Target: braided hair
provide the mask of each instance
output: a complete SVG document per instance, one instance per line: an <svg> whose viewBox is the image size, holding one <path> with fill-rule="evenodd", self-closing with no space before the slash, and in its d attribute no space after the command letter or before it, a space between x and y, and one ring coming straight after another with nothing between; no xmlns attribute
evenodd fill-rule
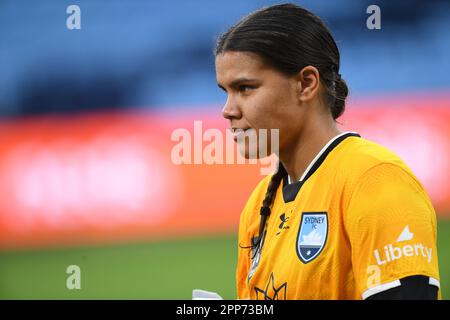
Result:
<svg viewBox="0 0 450 320"><path fill-rule="evenodd" d="M251 248L254 253L252 258L254 258L258 251L263 240L264 235L264 231L267 220L271 213L271 208L274 201L277 190L282 180L287 174L285 169L281 162L279 162L277 172L273 174L269 183L262 205L260 208L260 223L258 235L252 238L250 246L246 246L238 245L242 248Z"/></svg>
<svg viewBox="0 0 450 320"><path fill-rule="evenodd" d="M271 213L271 207L275 198L276 193L279 186L283 178L287 173L284 167L280 161L279 163L277 172L272 176L267 189L260 211L261 218L258 236L257 236L251 246L258 247L262 240L265 226L267 219Z"/></svg>

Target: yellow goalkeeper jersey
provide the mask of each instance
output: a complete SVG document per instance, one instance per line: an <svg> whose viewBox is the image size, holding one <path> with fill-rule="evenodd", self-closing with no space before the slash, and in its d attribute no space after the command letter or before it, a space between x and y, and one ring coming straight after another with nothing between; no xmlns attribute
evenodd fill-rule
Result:
<svg viewBox="0 0 450 320"><path fill-rule="evenodd" d="M256 253L249 249L252 238L258 235L260 220L260 210L271 176L265 177L252 193L240 217L237 275L237 293L239 299L365 299L375 294L401 285L400 279L414 275L423 275L429 277L429 284L439 287L439 276L436 243L436 216L431 203L422 185L403 161L389 150L377 144L364 139L354 132L345 132L332 139L318 154L299 181L290 184L287 177L280 183L265 230L263 241Z"/></svg>

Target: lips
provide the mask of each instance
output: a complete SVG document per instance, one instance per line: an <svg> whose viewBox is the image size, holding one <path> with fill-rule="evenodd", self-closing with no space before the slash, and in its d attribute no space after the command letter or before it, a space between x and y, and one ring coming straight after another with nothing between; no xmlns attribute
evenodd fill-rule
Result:
<svg viewBox="0 0 450 320"><path fill-rule="evenodd" d="M234 141L238 142L237 141L239 136L243 135L243 134L251 128L231 128L231 132L233 136Z"/></svg>

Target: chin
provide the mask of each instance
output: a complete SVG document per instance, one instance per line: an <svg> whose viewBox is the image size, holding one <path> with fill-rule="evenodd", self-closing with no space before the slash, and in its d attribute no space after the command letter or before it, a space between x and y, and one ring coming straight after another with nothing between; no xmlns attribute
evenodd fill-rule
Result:
<svg viewBox="0 0 450 320"><path fill-rule="evenodd" d="M263 140L261 140L261 137L249 136L241 136L236 140L237 144L239 155L245 159L254 160L261 159L270 156L272 152L272 148L273 144L272 141L268 140L267 137Z"/></svg>
<svg viewBox="0 0 450 320"><path fill-rule="evenodd" d="M246 159L253 159L257 160L261 158L259 155L259 151L257 147L251 147L243 145L238 145L238 150L241 156Z"/></svg>

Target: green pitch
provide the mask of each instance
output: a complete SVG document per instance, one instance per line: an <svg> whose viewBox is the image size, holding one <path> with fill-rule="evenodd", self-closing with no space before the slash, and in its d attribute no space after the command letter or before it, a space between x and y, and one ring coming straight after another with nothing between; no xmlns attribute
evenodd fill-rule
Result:
<svg viewBox="0 0 450 320"><path fill-rule="evenodd" d="M234 276L236 261L236 236L221 236L195 239L175 240L160 242L132 244L116 246L93 247L51 250L6 252L0 253L0 299L191 299L192 289L198 288L217 292L227 299L235 299L235 281ZM438 246L440 258L441 285L444 299L450 299L450 222L439 221ZM66 286L68 275L65 271L69 265L79 265L81 272L81 289L68 290Z"/></svg>

